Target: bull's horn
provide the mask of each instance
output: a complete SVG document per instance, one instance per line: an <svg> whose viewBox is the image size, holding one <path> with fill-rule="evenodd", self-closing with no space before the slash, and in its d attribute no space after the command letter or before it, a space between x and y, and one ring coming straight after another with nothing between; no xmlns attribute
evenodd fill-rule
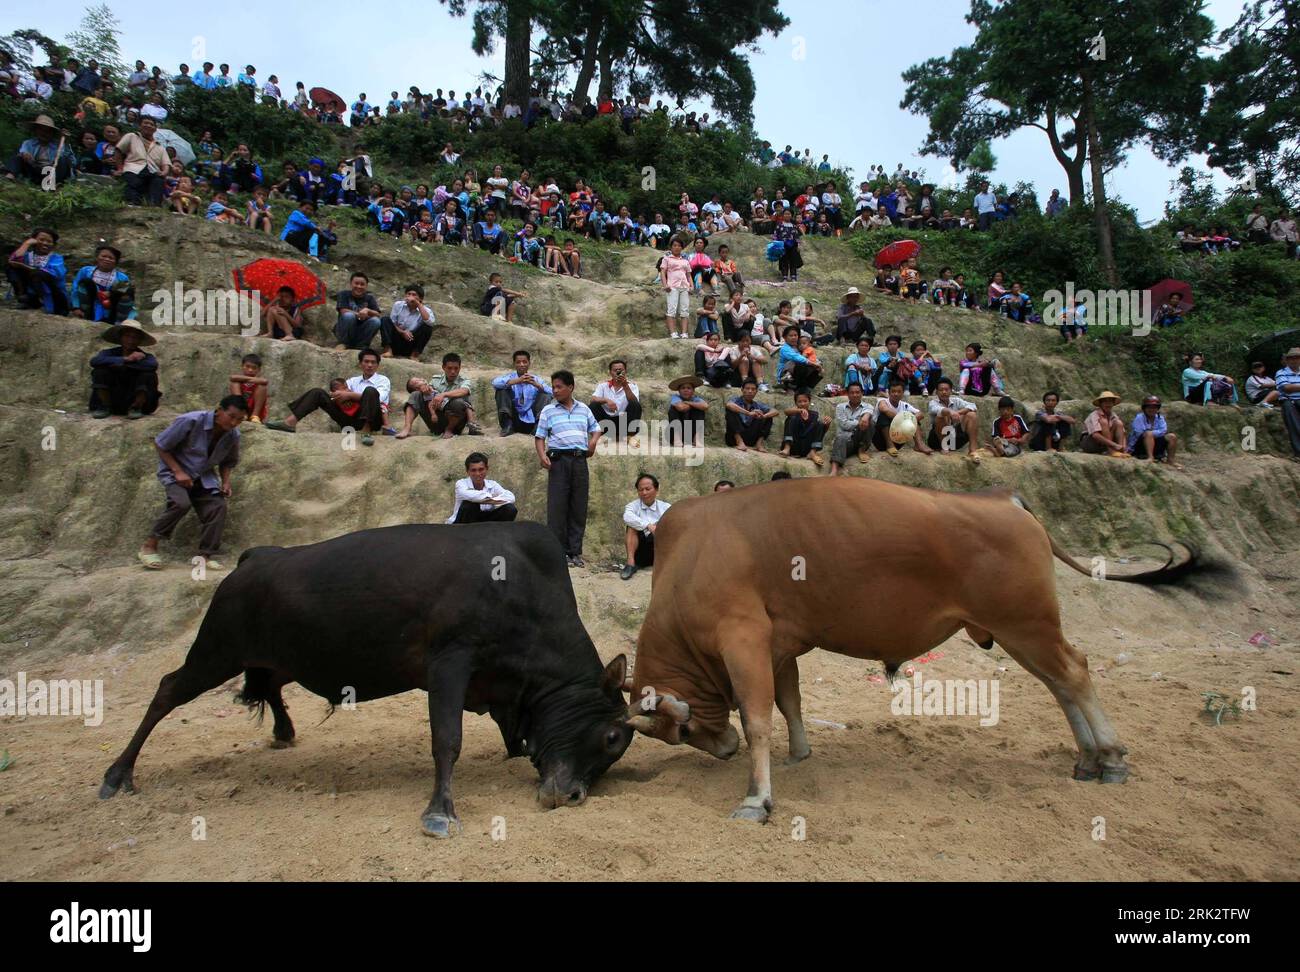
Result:
<svg viewBox="0 0 1300 972"><path fill-rule="evenodd" d="M634 677L630 672L625 678L622 688L623 692L632 693L634 689Z"/></svg>
<svg viewBox="0 0 1300 972"><path fill-rule="evenodd" d="M634 730L648 735L652 733L654 726L654 718L644 715L638 715L628 718L626 724Z"/></svg>
<svg viewBox="0 0 1300 972"><path fill-rule="evenodd" d="M689 704L676 700L672 695L664 695L659 699L656 707L657 711L665 712L671 716L676 723L684 724L690 720L690 709Z"/></svg>

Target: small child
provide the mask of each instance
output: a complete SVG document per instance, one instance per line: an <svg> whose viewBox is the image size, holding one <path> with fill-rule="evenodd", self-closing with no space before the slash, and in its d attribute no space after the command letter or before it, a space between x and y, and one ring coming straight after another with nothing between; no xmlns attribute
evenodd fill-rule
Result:
<svg viewBox="0 0 1300 972"><path fill-rule="evenodd" d="M718 247L718 256L714 263L713 269L716 276L727 288L729 297L736 292L744 290L744 282L736 263L730 256L730 251L728 246L724 244Z"/></svg>
<svg viewBox="0 0 1300 972"><path fill-rule="evenodd" d="M1029 443L1029 429L1023 418L1015 410L1015 401L1011 397L1003 395L998 402L999 416L993 424L991 444L989 448L993 455L1003 457L1013 457L1019 455Z"/></svg>
<svg viewBox="0 0 1300 972"><path fill-rule="evenodd" d="M241 360L241 373L229 375L229 390L231 394L238 394L244 398L250 420L260 425L266 420L268 412L269 388L268 379L261 377L262 359L255 353L244 354Z"/></svg>
<svg viewBox="0 0 1300 972"><path fill-rule="evenodd" d="M360 401L354 400L352 401L341 401L336 403L341 412L349 417L355 416L359 409L360 405ZM328 389L331 393L348 390L346 381L338 376L329 381ZM408 392L412 390L408 384ZM388 421L385 415L385 424Z"/></svg>
<svg viewBox="0 0 1300 972"><path fill-rule="evenodd" d="M196 214L202 205L202 199L194 193L194 183L192 177L188 175L181 175L178 180L175 188L169 198L171 208L173 212L184 215Z"/></svg>
<svg viewBox="0 0 1300 972"><path fill-rule="evenodd" d="M494 272L489 276L489 286L480 307L481 314L512 322L514 304L516 300L527 296L526 292L509 290L503 286L503 278L500 273Z"/></svg>
<svg viewBox="0 0 1300 972"><path fill-rule="evenodd" d="M225 224L239 224L241 220L237 212L228 205L229 199L227 193L220 191L213 195L213 200L208 206L205 219Z"/></svg>
<svg viewBox="0 0 1300 972"><path fill-rule="evenodd" d="M923 290L921 282L921 276L915 258L911 258L905 263L899 278L901 293L902 298L917 301L923 296Z"/></svg>
<svg viewBox="0 0 1300 972"><path fill-rule="evenodd" d="M812 337L808 333L804 332L800 334L798 341L798 352L807 359L809 363L815 365L819 364L816 353Z"/></svg>
<svg viewBox="0 0 1300 972"><path fill-rule="evenodd" d="M716 309L716 298L711 295L704 298L702 306L698 312L696 332L694 336L701 339L710 334L719 334L719 313Z"/></svg>
<svg viewBox="0 0 1300 972"><path fill-rule="evenodd" d="M259 187L254 190L253 197L247 204L247 224L250 228L259 229L268 234L272 232L272 218L271 209L267 202L267 193L264 188Z"/></svg>

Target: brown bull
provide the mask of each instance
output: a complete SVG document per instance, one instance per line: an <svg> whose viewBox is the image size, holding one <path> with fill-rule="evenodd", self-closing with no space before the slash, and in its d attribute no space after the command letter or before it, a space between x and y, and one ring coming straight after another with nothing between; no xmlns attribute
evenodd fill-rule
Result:
<svg viewBox="0 0 1300 972"><path fill-rule="evenodd" d="M1052 557L1086 575L1008 489L967 495L917 489L868 479L836 478L779 481L688 499L674 505L658 525L651 603L639 636L631 689L633 702L669 694L689 706L689 720L680 718L686 707L648 711L630 721L634 728L673 744L684 742L724 759L736 754L740 740L728 714L738 707L751 756L750 790L732 816L764 822L772 808L770 746L773 702L787 721L791 763L811 753L802 720L797 658L815 647L854 657L882 660L890 673L964 629L984 649L996 643L1048 687L1064 711L1080 750L1074 779L1121 783L1127 777L1126 752L1095 695L1084 654L1067 641L1061 629ZM873 577L907 621L896 625L864 626L853 609ZM1159 584L1184 576L1197 566L1195 550L1186 561L1114 580Z"/></svg>

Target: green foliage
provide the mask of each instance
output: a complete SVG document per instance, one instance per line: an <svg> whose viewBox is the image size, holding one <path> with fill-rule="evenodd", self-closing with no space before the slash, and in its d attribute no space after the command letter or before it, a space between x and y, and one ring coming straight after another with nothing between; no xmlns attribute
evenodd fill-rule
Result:
<svg viewBox="0 0 1300 972"><path fill-rule="evenodd" d="M1223 717L1229 714L1240 720L1242 710L1238 700L1217 691L1202 692L1204 703L1203 713L1210 715L1216 726L1221 725Z"/></svg>
<svg viewBox="0 0 1300 972"><path fill-rule="evenodd" d="M118 38L121 33L119 21L116 16L105 3L86 8L78 29L68 35L68 45L84 66L92 57L100 64L100 74L117 78L119 82L124 81L127 71L122 61Z"/></svg>
<svg viewBox="0 0 1300 972"><path fill-rule="evenodd" d="M7 750L0 754L0 773L10 768L17 761L12 758Z"/></svg>
<svg viewBox="0 0 1300 972"><path fill-rule="evenodd" d="M279 163L290 159L300 164L313 155L341 154L336 133L328 127L294 112L263 103L249 92L232 87L207 91L191 86L178 88L165 127L172 129L196 144L204 131L211 131L216 141L227 152L240 142L247 143L255 159L261 163L268 174L278 173Z"/></svg>
<svg viewBox="0 0 1300 972"><path fill-rule="evenodd" d="M970 152L962 163L963 167L972 171L982 176L992 172L996 167L997 162L988 140L981 140Z"/></svg>

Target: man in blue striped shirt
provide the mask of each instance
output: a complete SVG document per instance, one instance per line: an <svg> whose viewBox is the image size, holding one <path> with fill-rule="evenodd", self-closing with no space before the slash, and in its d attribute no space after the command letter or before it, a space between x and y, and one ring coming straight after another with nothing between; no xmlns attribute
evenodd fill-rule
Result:
<svg viewBox="0 0 1300 972"><path fill-rule="evenodd" d="M589 481L587 459L593 455L602 432L590 408L573 398L575 380L571 371L561 370L551 375L553 401L540 412L535 433L535 445L542 468L548 471L547 504L547 522L565 550L570 567L585 567L581 554L587 516Z"/></svg>
<svg viewBox="0 0 1300 972"><path fill-rule="evenodd" d="M1292 461L1300 462L1300 347L1293 347L1284 354L1284 367L1275 374L1276 389L1279 394L1279 404L1281 408L1293 451Z"/></svg>

